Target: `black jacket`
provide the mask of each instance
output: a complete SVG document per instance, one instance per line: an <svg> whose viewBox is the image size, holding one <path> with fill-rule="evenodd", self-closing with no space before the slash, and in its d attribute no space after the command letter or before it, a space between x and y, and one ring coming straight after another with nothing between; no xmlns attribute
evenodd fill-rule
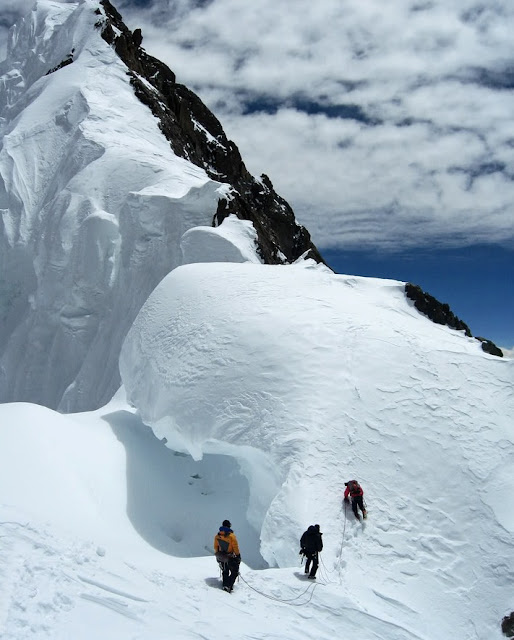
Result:
<svg viewBox="0 0 514 640"><path fill-rule="evenodd" d="M302 550L308 553L318 552L323 549L322 534L314 525L311 525L303 534L301 538L300 543Z"/></svg>

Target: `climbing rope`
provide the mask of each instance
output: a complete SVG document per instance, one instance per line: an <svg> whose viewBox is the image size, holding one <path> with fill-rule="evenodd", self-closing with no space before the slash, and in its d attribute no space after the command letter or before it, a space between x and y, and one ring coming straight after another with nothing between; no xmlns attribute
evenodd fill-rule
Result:
<svg viewBox="0 0 514 640"><path fill-rule="evenodd" d="M324 570L330 574L336 571L338 572L339 584L342 584L341 569L342 553L345 542L346 536L346 527L348 519L347 512L347 503L343 500L341 508L344 514L343 526L343 530L341 539L341 543L338 556L339 561L337 569L330 570L326 567L322 561L321 562ZM330 584L336 584L334 582L326 578Z"/></svg>
<svg viewBox="0 0 514 640"><path fill-rule="evenodd" d="M257 589L248 583L241 574L239 571L237 578L237 580L241 579L248 587L260 595L268 599L272 600L292 606L303 606L307 604L311 601L315 589L318 584L324 585L322 583L317 583L309 584L307 588L298 595L293 598L289 599L281 599L274 596L269 595ZM308 598L305 602L297 603L293 602L306 594L312 587L311 593ZM220 571L220 579L222 576L222 570L221 563L218 562L219 567ZM303 564L303 557L302 562Z"/></svg>
<svg viewBox="0 0 514 640"><path fill-rule="evenodd" d="M320 573L324 582L316 582L310 585L298 595L290 599L284 599L269 595L257 589L247 582L243 576L239 572L237 579L241 579L249 588L263 597L271 600L292 606L304 606L311 601L316 587L320 585L325 586L336 583L328 578L326 574L334 573L336 569L331 570L327 568L323 561L321 553L319 553L319 561ZM347 503L343 501L341 508L344 514L342 538L339 553L339 564L338 568L339 578L341 584L341 563L343 547L345 542L346 535L347 513ZM294 602L308 593L310 589L310 593L306 602ZM301 567L305 559L302 556ZM364 502L365 507L367 512L367 504ZM221 574L221 564L220 566L220 576Z"/></svg>
<svg viewBox="0 0 514 640"><path fill-rule="evenodd" d="M340 549L339 554L339 582L342 583L341 570L342 554L343 548L345 541L346 528L347 520L347 504L343 499L344 517L344 522L343 531Z"/></svg>
<svg viewBox="0 0 514 640"><path fill-rule="evenodd" d="M314 591L317 586L323 583L315 583L311 584L301 593L297 596L293 598L289 599L284 599L278 598L274 596L269 595L253 587L247 582L241 574L238 575L246 585L251 589L262 596L268 599L285 604L292 606L304 606L310 602L313 596ZM306 594L311 588L311 592L307 600L304 602L299 603L295 601Z"/></svg>
<svg viewBox="0 0 514 640"><path fill-rule="evenodd" d="M339 564L337 568L329 569L324 563L320 553L320 564L322 568L322 573L325 573L324 580L331 584L335 584L326 574L331 574L337 571L339 576L339 583L341 583L341 564L342 552L345 540L346 530L347 515L346 514L346 504L343 500L341 507L342 512L344 508L344 522L341 543L338 556L339 560Z"/></svg>
<svg viewBox="0 0 514 640"><path fill-rule="evenodd" d="M347 515L346 511L347 503L343 500L344 516L344 521L343 532L340 550L339 554L339 558L341 558L343 546L344 545L346 528L347 519Z"/></svg>

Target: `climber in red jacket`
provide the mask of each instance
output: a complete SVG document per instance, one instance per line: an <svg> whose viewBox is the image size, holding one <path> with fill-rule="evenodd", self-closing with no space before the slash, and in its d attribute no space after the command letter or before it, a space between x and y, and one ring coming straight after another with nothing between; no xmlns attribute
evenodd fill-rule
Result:
<svg viewBox="0 0 514 640"><path fill-rule="evenodd" d="M362 511L362 515L364 519L368 516L363 502L363 490L359 483L355 480L345 482L344 502L349 502L349 495L351 498L351 504L353 512L356 518L360 521L360 516L358 512L358 507Z"/></svg>

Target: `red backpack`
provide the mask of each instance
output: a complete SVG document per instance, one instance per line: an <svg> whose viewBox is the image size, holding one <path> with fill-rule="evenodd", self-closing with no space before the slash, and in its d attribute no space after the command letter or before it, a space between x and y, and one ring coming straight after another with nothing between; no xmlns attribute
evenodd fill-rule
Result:
<svg viewBox="0 0 514 640"><path fill-rule="evenodd" d="M353 497L363 495L363 493L362 489L359 484L356 480L351 480L347 485L351 496Z"/></svg>

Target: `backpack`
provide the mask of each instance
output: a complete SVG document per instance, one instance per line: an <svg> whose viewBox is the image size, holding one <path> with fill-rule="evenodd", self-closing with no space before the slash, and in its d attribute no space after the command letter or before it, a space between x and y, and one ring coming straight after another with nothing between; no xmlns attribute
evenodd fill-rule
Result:
<svg viewBox="0 0 514 640"><path fill-rule="evenodd" d="M218 562L223 563L227 563L230 557L228 552L229 546L229 542L228 538L225 538L218 534L217 538L218 550L215 555Z"/></svg>
<svg viewBox="0 0 514 640"><path fill-rule="evenodd" d="M362 495L363 493L361 488L359 484L356 480L352 480L347 483L347 486L349 490L350 494L350 496L354 497L357 495Z"/></svg>
<svg viewBox="0 0 514 640"><path fill-rule="evenodd" d="M322 535L312 524L304 533L301 538L300 543L301 547L308 553L312 553L317 551L321 551L323 547L321 536Z"/></svg>

